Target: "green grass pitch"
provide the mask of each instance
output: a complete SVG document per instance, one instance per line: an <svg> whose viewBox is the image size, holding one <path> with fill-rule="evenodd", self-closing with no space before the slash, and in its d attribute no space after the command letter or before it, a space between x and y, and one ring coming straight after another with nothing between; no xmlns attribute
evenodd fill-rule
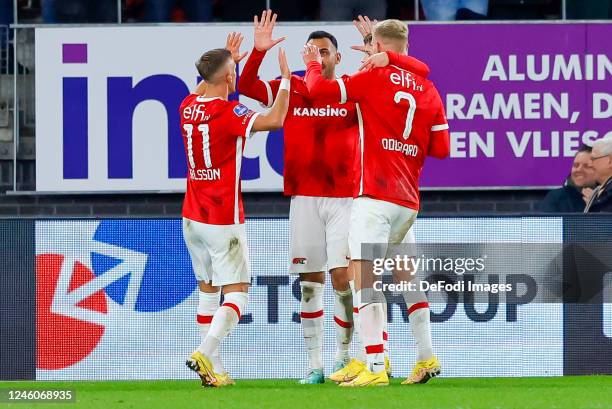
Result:
<svg viewBox="0 0 612 409"><path fill-rule="evenodd" d="M76 402L35 404L29 403L0 404L1 408L100 409L128 408L167 409L183 408L230 409L248 409L271 408L294 409L310 408L317 409L376 409L391 408L424 409L436 408L445 409L504 409L508 408L527 409L554 409L612 408L612 376L584 376L580 377L526 378L437 378L424 385L400 386L401 379L393 379L391 386L370 388L341 388L330 382L323 385L300 386L293 380L238 380L236 386L219 389L201 388L198 381L33 382L0 382L0 389L12 388L53 389L69 388L76 391Z"/></svg>

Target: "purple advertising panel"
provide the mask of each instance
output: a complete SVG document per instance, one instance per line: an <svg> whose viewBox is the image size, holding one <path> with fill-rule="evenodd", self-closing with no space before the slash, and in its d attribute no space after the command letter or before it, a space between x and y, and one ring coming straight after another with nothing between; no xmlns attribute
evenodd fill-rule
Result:
<svg viewBox="0 0 612 409"><path fill-rule="evenodd" d="M547 188L563 184L578 146L612 134L612 23L555 23L410 24L410 53L431 67L431 76L442 96L450 126L451 157L445 160L427 159L420 186L427 189ZM46 69L36 70L36 129L46 137L36 139L36 190L49 192L82 191L87 192L184 191L187 165L181 133L178 105L199 81L193 62L205 50L224 45L230 26L208 24L177 26L68 27L48 26L36 28L36 63ZM245 145L241 174L244 192L282 191L284 166L283 130L256 133ZM329 26L316 22L296 25L280 24L273 34L287 37L282 46L286 49L289 66L297 75L305 70L300 51L312 30L329 29L337 38L342 59L335 72L339 75L356 73L364 54L350 49L350 45L361 44L361 36L350 22ZM268 54L258 72L266 81L279 75L275 51ZM243 51L252 50L252 26L240 25L232 28L245 36ZM262 110L259 102L239 94L239 101L254 110ZM196 38L200 40L186 43L185 38Z"/></svg>
<svg viewBox="0 0 612 409"><path fill-rule="evenodd" d="M451 133L451 158L444 160L428 159L421 179L422 187L438 188L550 187L562 185L569 172L573 156L580 145L607 136L612 136L612 24L499 24L415 25L410 28L410 54L427 62L432 70L431 77L444 100Z"/></svg>

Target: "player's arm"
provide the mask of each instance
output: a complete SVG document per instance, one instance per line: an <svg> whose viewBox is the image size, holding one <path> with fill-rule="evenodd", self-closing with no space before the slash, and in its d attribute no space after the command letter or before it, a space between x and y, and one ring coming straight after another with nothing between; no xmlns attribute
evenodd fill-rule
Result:
<svg viewBox="0 0 612 409"><path fill-rule="evenodd" d="M238 88L241 94L258 101L268 107L272 105L274 97L278 89L281 80L266 81L259 80L258 73L259 69L267 51L286 38L272 39L272 34L277 16L276 14L272 15L272 11L266 10L262 12L261 21L254 15L254 47L242 71L238 84Z"/></svg>
<svg viewBox="0 0 612 409"><path fill-rule="evenodd" d="M368 17L359 15L357 19L352 21L354 25L363 38L364 45L355 46L351 46L352 49L366 53L367 57L363 60L360 70L378 67L383 67L389 65L394 65L423 77L427 78L430 72L429 68L426 64L415 58L410 56L389 51L377 54L374 59L372 51L372 33L377 22L376 20L371 21Z"/></svg>
<svg viewBox="0 0 612 409"><path fill-rule="evenodd" d="M343 103L349 101L358 101L363 95L366 88L368 72L360 72L351 76L345 76L332 80L326 79L322 74L321 57L317 46L311 45L305 45L302 54L304 62L307 68L305 78L306 85L311 97L315 98L326 99Z"/></svg>
<svg viewBox="0 0 612 409"><path fill-rule="evenodd" d="M253 132L278 129L282 127L286 116L289 104L290 86L290 80L291 72L289 69L284 50L280 48L279 53L279 63L282 79L280 82L278 91L272 107L267 113L258 115L254 121L252 128Z"/></svg>
<svg viewBox="0 0 612 409"><path fill-rule="evenodd" d="M389 59L389 65L395 65L401 68L414 73L425 78L427 78L430 73L430 69L428 65L414 57L404 54L388 51L385 53Z"/></svg>
<svg viewBox="0 0 612 409"><path fill-rule="evenodd" d="M280 80L262 81L258 76L258 72L261 64L266 54L266 51L259 51L254 47L241 73L238 83L238 89L241 94L258 101L267 107L271 106L280 83Z"/></svg>
<svg viewBox="0 0 612 409"><path fill-rule="evenodd" d="M320 61L308 61L307 63L305 59L307 69L306 71L305 78L306 86L312 98L328 98L333 101L338 101L342 102L342 96L340 86L336 80L328 80L322 76L322 66Z"/></svg>
<svg viewBox="0 0 612 409"><path fill-rule="evenodd" d="M390 51L374 54L366 58L365 58L359 70L366 70L379 67L384 67L388 65L394 65L400 68L414 73L420 76L427 78L430 73L429 67L421 61L411 56Z"/></svg>
<svg viewBox="0 0 612 409"><path fill-rule="evenodd" d="M437 112L432 125L430 132L429 145L427 154L430 156L443 159L450 155L450 145L449 126L445 114L443 102L437 90L434 88L435 95L434 100L437 107Z"/></svg>

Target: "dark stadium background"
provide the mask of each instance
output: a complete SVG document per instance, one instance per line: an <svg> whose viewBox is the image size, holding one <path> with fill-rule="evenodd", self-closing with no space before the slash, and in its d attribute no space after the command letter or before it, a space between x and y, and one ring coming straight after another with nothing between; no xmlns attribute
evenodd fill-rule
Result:
<svg viewBox="0 0 612 409"><path fill-rule="evenodd" d="M62 195L34 193L36 181L35 168L34 79L28 69L18 64L20 88L20 121L17 157L15 162L11 124L9 120L0 121L0 129L4 128L10 136L0 139L0 216L51 217L104 216L180 216L182 194L70 194ZM512 214L536 212L547 190L500 190L422 191L422 215ZM55 18L49 18L39 0L19 0L17 22L22 24L39 23L103 23L112 22L137 23L146 21L144 6L145 0L122 0L120 17L114 0L91 2L76 0L54 0L57 8ZM522 20L537 19L607 19L612 17L612 0L490 0L488 17L461 10L456 17L462 19ZM210 0L210 15L205 21L251 21L252 15L269 6L275 9L284 21L311 21L319 19L321 1L292 1ZM280 193L245 193L245 213L252 217L265 216L288 216L289 200ZM13 52L10 42L2 41L3 46L0 56L0 73L4 74L0 94L0 117L9 115L12 103ZM405 0L387 0L386 16L408 20L425 20L422 6L414 7L419 1ZM8 24L13 23L13 1L3 0L0 4L0 36L6 39L9 34ZM23 36L19 38L21 49L33 48L33 30L26 28ZM190 16L177 6L171 14L169 21L178 22L190 21ZM94 2L98 8L90 10Z"/></svg>

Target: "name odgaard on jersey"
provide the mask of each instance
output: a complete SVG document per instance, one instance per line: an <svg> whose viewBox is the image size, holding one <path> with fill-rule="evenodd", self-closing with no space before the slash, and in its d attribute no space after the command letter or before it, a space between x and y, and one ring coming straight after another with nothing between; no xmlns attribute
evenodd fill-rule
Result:
<svg viewBox="0 0 612 409"><path fill-rule="evenodd" d="M383 149L388 150L386 151L400 152L407 156L416 157L418 153L418 146L414 144L404 143L395 139L391 138L383 138L381 141Z"/></svg>
<svg viewBox="0 0 612 409"><path fill-rule="evenodd" d="M294 107L293 112L293 116L308 117L346 117L348 114L348 110L345 108L335 108L328 105L325 107L312 108L306 107Z"/></svg>
<svg viewBox="0 0 612 409"><path fill-rule="evenodd" d="M213 169L189 169L190 180L200 181L204 181L219 180L221 177L221 171L218 167Z"/></svg>

